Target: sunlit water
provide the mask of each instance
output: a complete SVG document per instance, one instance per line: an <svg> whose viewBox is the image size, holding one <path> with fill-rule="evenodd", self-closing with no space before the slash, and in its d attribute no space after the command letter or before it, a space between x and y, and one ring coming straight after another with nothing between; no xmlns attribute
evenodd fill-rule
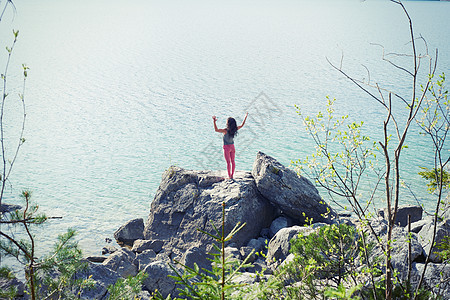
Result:
<svg viewBox="0 0 450 300"><path fill-rule="evenodd" d="M118 227L130 219L147 217L150 205L164 170L173 164L190 169L224 169L220 135L213 132L211 115L217 115L222 128L228 116L235 116L239 123L247 110L251 116L236 140L238 170L250 170L257 151L263 151L287 165L293 160L305 157L314 151L313 144L304 130L294 105L298 105L309 115L321 110L327 95L337 98L337 115L348 114L351 120L366 120L366 133L379 138L386 111L330 66L327 58L339 65L343 54L343 67L355 76L368 78L366 67L370 70L371 82L383 82L386 87L405 93L410 87L410 80L381 59L381 48L370 43L384 44L386 51L409 51L408 23L400 7L386 1L205 1L49 1L16 0L17 14L9 10L0 24L1 50L12 41L12 27L21 31L12 57L8 89L13 99L7 107L7 137L14 136L20 117L17 94L21 90L20 65L25 62L30 68L25 94L27 108L26 139L11 176L4 202L19 202L18 195L25 188L33 191L33 198L47 215L64 217L50 222L38 233L44 248L53 243L55 236L70 227L77 229L85 254L97 254ZM430 52L439 47L438 73L450 73L450 2L406 2L417 32L426 38ZM407 164L403 179L419 189L418 198L426 199L425 185L418 175L419 166L431 166L431 150L415 131L411 133L407 142L411 146L403 158ZM6 60L5 50L0 61L2 71ZM413 198L404 196L403 203L414 203Z"/></svg>

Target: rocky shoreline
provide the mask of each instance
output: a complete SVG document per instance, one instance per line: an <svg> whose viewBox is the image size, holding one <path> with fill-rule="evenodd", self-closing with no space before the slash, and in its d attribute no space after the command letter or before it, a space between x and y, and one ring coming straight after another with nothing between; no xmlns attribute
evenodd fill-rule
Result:
<svg viewBox="0 0 450 300"><path fill-rule="evenodd" d="M165 171L151 207L148 220L134 219L121 226L113 235L122 246L118 249L111 246L103 248L101 257L90 257L88 272L96 282L94 289L82 291L82 299L107 299L107 286L123 277L134 276L141 270L149 274L143 285L142 299L150 299L151 292L158 290L164 296L177 294L175 281L167 276L175 274L168 265L176 260L191 268L195 263L202 268L211 269L211 263L205 255L212 250L213 238L198 231L213 232L212 222L218 225L222 216L222 203L225 203L225 229L227 233L239 222L247 224L233 238L225 249L226 254L242 261L251 251L264 252L265 256L251 255L249 262L253 267L245 269L236 281L250 285L261 279L254 274L261 271L269 277L283 261L293 259L289 253L290 240L301 232L312 231L325 225L342 222L358 226L358 220L346 215L338 215L321 197L312 183L266 154L259 152L254 163L252 172L237 172L234 180L224 179L216 172L187 170L174 166ZM422 218L422 208L418 206L406 206L400 208L397 218L398 225L394 231L394 243L392 253L392 265L400 274L400 278L404 279L408 271L407 215L411 215L411 243L413 266L411 277L413 283L418 281L430 246L430 236L433 232L433 219L429 217ZM442 263L436 254L432 254L427 269L424 284L433 290L442 279L450 278L450 266ZM450 210L447 206L437 227L437 243L450 234ZM372 226L380 237L386 236L387 224L382 209L378 217L371 220ZM450 298L450 281L439 290L446 298ZM382 249L376 246L371 255L382 255ZM303 226L312 219L312 226Z"/></svg>

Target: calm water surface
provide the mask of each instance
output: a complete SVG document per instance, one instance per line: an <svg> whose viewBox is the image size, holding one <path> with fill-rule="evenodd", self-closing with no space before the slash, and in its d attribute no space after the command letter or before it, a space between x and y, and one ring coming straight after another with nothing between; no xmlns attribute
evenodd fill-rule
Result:
<svg viewBox="0 0 450 300"><path fill-rule="evenodd" d="M238 170L250 170L257 151L263 151L287 165L294 159L303 158L313 151L313 145L304 131L294 105L311 114L322 108L326 95L337 98L337 114L349 114L352 120L365 120L370 136L380 136L384 110L340 75L328 64L326 57L339 64L342 52L344 68L356 76L367 77L365 66L369 69L372 82L378 81L407 94L410 84L402 74L381 61L381 48L370 43L384 44L386 51L408 51L408 25L400 7L385 1L201 1L99 1L49 1L16 0L17 14L8 13L0 25L1 49L12 40L11 28L21 30L11 65L9 87L11 95L20 91L20 65L25 62L31 68L26 88L27 121L24 146L11 177L11 186L5 198L6 202L19 201L17 196L23 188L32 189L34 198L48 215L64 217L45 225L41 243L48 246L53 243L54 237L69 227L77 228L82 246L87 254L96 254L119 226L133 218L146 218L163 171L171 165L195 169L224 169L220 135L213 132L211 115L218 115L221 127L228 116L235 116L240 121L247 110L251 113L248 122L236 141ZM439 47L439 72L450 74L450 2L407 2L407 7L415 23L415 31L426 38L430 52ZM414 131L407 142L415 146L404 158L407 163L404 179L414 186L423 186L417 177L418 165L429 166L431 151ZM13 137L19 118L17 103L13 101L8 106L8 133ZM7 53L2 51L1 66L3 71ZM405 197L404 202L414 201L409 197Z"/></svg>

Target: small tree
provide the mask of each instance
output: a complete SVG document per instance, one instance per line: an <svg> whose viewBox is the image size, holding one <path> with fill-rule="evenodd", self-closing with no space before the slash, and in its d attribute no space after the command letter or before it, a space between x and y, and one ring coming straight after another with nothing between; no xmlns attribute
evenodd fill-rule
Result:
<svg viewBox="0 0 450 300"><path fill-rule="evenodd" d="M318 151L306 161L312 171L311 175L319 185L325 188L329 193L345 197L360 220L364 221L369 215L367 209L377 191L382 190L386 210L388 225L385 241L377 239L384 249L385 259L385 299L392 299L394 273L391 263L392 234L400 201L402 153L406 147L406 141L412 125L419 120L419 116L422 112L426 118L421 123L425 133L432 137L435 154L435 180L441 182L436 185L440 190L436 207L436 219L442 196L442 189L445 177L444 168L448 161L448 153L443 151L449 124L449 105L445 93L434 88L443 86L443 78L434 85L432 81L437 67L437 50L435 60L428 53L427 46L425 54L418 54L416 48L416 40L411 18L401 1L389 0L401 8L409 23L411 53L407 54L392 53L388 56L383 53L382 59L411 79L411 95L405 96L388 89L383 88L380 84L358 79L347 74L342 67L342 59L340 65L330 64L369 96L373 100L386 110L386 116L382 128L382 138L376 143L370 142L370 138L360 135L360 128L363 123L343 124L346 117L336 120L328 107L328 119L320 113L314 119L303 117L306 127L316 144ZM358 196L358 187L369 169L374 171L372 192L368 195L366 205ZM419 86L419 70L422 65L428 66L428 76ZM412 66L406 67L389 58L407 57L411 59ZM372 159L380 155L384 163L384 168L375 168ZM337 143L343 150L333 150ZM397 106L406 107L406 110L396 110ZM417 285L416 298L422 281ZM340 131L340 126L347 126L346 130ZM367 222L372 233L376 234ZM393 105L396 101L400 105ZM440 118L435 117L439 114Z"/></svg>
<svg viewBox="0 0 450 300"><path fill-rule="evenodd" d="M89 277L85 278L81 278L77 275L82 269L87 267L87 263L82 260L82 252L77 242L73 241L76 234L74 230L70 229L64 234L60 235L52 250L40 258L37 258L35 238L32 232L32 226L41 225L50 218L38 213L38 206L31 204L31 195L28 191L24 191L22 195L25 202L23 210L17 210L5 216L1 223L11 225L15 228L18 226L23 226L25 234L25 238L19 239L13 235L9 234L5 231L0 231L0 235L6 239L0 241L0 254L14 257L21 264L25 267L25 277L28 288L27 290L31 299L50 298L55 297L67 299L77 298L83 289L92 285L93 281Z"/></svg>
<svg viewBox="0 0 450 300"><path fill-rule="evenodd" d="M448 100L448 91L445 87L445 74L443 74L433 83L433 76L430 76L430 84L426 87L422 87L428 97L425 97L423 106L421 108L421 115L417 122L422 129L422 134L426 136L431 140L434 152L434 167L430 170L422 166L423 171L418 173L423 177L429 181L428 185L428 190L436 196L436 208L434 214L434 224L430 250L427 254L427 258L425 264L417 289L419 289L422 284L428 264L430 261L430 257L436 246L444 248L444 257L448 246L449 237L444 238L448 245L435 245L436 233L441 204L445 198L444 193L449 187L449 173L445 170L450 160L450 156L446 147L446 141L450 128L450 103Z"/></svg>

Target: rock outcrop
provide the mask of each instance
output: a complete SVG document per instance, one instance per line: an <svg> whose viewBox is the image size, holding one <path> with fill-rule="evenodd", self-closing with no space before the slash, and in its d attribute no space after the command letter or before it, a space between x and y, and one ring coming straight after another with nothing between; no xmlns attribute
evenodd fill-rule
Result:
<svg viewBox="0 0 450 300"><path fill-rule="evenodd" d="M144 230L144 239L149 240L160 240L164 242L163 248L171 251L175 255L181 256L186 250L194 247L209 250L213 239L197 230L200 229L214 234L213 223L220 228L222 216L222 203L225 204L225 231L229 233L238 222L250 224L234 236L233 240L239 247L244 245L250 239L258 236L261 230L269 226L277 214L276 208L265 198L261 196L250 173L246 172L239 173L235 180L226 180L210 172L185 170L181 168L172 166L164 173L161 184L152 203L149 217Z"/></svg>

